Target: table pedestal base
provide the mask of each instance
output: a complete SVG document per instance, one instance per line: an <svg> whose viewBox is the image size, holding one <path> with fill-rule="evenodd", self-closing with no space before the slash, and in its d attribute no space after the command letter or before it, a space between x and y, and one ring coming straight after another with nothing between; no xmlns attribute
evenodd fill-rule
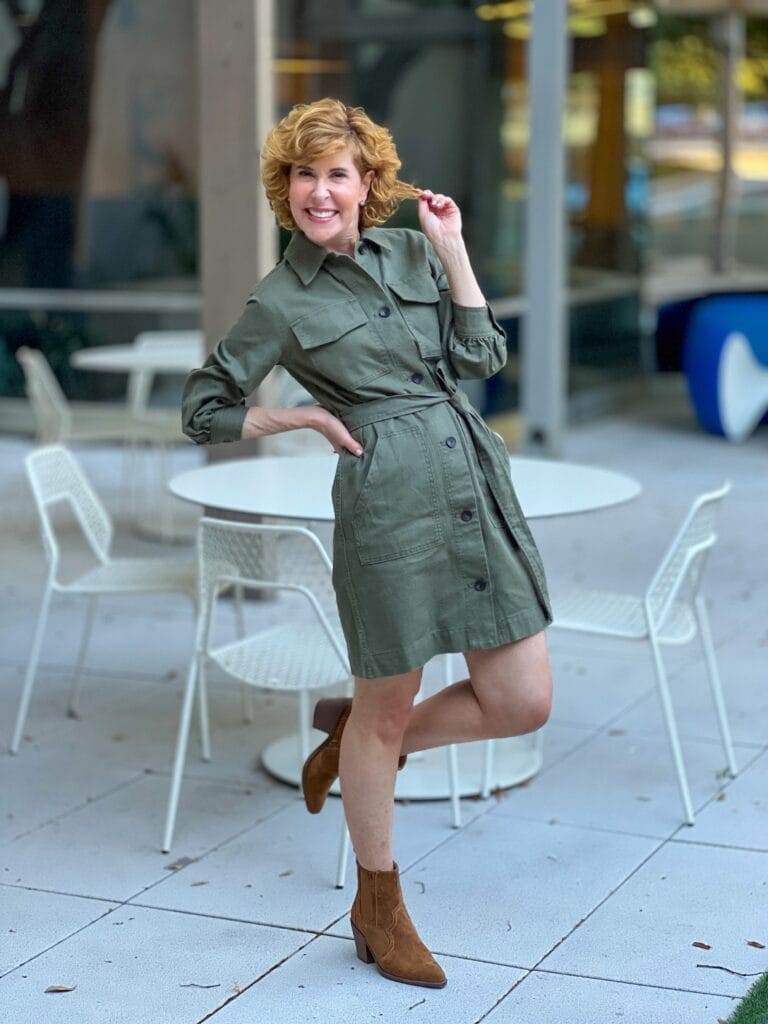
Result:
<svg viewBox="0 0 768 1024"><path fill-rule="evenodd" d="M405 767L397 773L395 798L403 800L433 800L450 798L447 749L443 747L410 753ZM542 762L541 743L536 741L536 733L518 737L510 737L494 741L493 768L490 789L504 789L527 781L540 770ZM289 784L299 787L299 734L290 734L268 744L261 753L261 763L268 773ZM457 744L459 795L465 797L481 795L484 767L485 742L476 742ZM327 735L316 730L310 730L310 750L314 749ZM338 779L330 791L333 795L340 795Z"/></svg>

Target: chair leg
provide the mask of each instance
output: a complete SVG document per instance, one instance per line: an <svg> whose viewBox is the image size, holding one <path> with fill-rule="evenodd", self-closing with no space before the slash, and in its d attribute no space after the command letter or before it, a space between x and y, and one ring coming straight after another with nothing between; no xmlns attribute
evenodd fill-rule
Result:
<svg viewBox="0 0 768 1024"><path fill-rule="evenodd" d="M14 730L9 749L11 754L16 754L21 740L37 669L52 596L51 580L47 580L46 586L34 634L33 641L22 691Z"/></svg>
<svg viewBox="0 0 768 1024"><path fill-rule="evenodd" d="M342 830L337 867L336 888L344 888L347 871L348 856L350 845L350 837L345 817L342 812Z"/></svg>
<svg viewBox="0 0 768 1024"><path fill-rule="evenodd" d="M303 799L303 793L301 783L302 768L304 763L310 752L310 709L309 690L304 688L299 691L299 779L298 796Z"/></svg>
<svg viewBox="0 0 768 1024"><path fill-rule="evenodd" d="M72 681L67 710L68 717L77 718L79 714L79 703L81 688L82 672L94 621L97 601L97 595L92 595L87 598L87 606L84 626Z"/></svg>
<svg viewBox="0 0 768 1024"><path fill-rule="evenodd" d="M484 741L483 772L481 782L481 790L480 794L483 799L489 798L493 783L494 762L495 756L495 740L491 738Z"/></svg>
<svg viewBox="0 0 768 1024"><path fill-rule="evenodd" d="M208 694L207 688L206 661L205 657L201 655L198 678L198 705L200 732L201 759L206 762L211 761L211 751Z"/></svg>
<svg viewBox="0 0 768 1024"><path fill-rule="evenodd" d="M244 597L244 586L240 583L235 583L233 590L233 601L237 638L242 639L246 636L243 601ZM245 683L241 683L240 690L243 721L250 724L254 722L253 688Z"/></svg>
<svg viewBox="0 0 768 1024"><path fill-rule="evenodd" d="M181 707L174 760L166 819L161 848L163 853L169 852L171 847L185 762L189 732L193 708L198 664L198 660L202 655L196 651L192 657Z"/></svg>
<svg viewBox="0 0 768 1024"><path fill-rule="evenodd" d="M461 809L459 787L459 780L457 746L456 744L448 744L447 749L448 769L450 789L451 813L451 823L453 828L461 828Z"/></svg>
<svg viewBox="0 0 768 1024"><path fill-rule="evenodd" d="M461 810L459 792L459 781L457 748L455 744L449 744L446 749L450 795L451 807L451 822L453 828L461 828ZM452 656L449 652L443 656L443 671L444 687L450 686L452 680Z"/></svg>
<svg viewBox="0 0 768 1024"><path fill-rule="evenodd" d="M672 702L667 681L665 668L662 660L659 643L652 629L649 629L649 639L653 654L658 688L678 779L679 787L683 804L686 824L693 825L695 821L693 809Z"/></svg>
<svg viewBox="0 0 768 1024"><path fill-rule="evenodd" d="M696 616L700 632L701 641L705 656L709 681L718 721L723 746L731 776L736 777L738 770L736 763L731 734L726 712L718 668L704 598L699 594L694 601Z"/></svg>

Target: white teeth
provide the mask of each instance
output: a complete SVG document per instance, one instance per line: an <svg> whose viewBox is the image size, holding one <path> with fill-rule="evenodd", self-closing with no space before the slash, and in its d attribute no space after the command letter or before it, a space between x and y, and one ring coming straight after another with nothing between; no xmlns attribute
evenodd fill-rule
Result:
<svg viewBox="0 0 768 1024"><path fill-rule="evenodd" d="M334 216L336 211L327 212L325 211L317 211L310 208L309 210L310 214L316 217L323 219L329 219Z"/></svg>

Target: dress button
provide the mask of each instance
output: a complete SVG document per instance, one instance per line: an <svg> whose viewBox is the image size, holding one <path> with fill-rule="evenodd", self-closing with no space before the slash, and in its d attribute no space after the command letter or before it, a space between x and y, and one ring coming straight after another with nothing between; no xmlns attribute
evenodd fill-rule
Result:
<svg viewBox="0 0 768 1024"><path fill-rule="evenodd" d="M409 379L414 383L421 384L424 378L422 373L418 372L414 372Z"/></svg>
<svg viewBox="0 0 768 1024"><path fill-rule="evenodd" d="M457 442L455 436L450 436L445 439L445 444L450 448L455 447Z"/></svg>
<svg viewBox="0 0 768 1024"><path fill-rule="evenodd" d="M463 510L460 515L461 519L465 522L469 522L473 517L473 512L470 510Z"/></svg>
<svg viewBox="0 0 768 1024"><path fill-rule="evenodd" d="M361 243L358 247L358 253L363 254L365 253L366 249L365 243Z"/></svg>
<svg viewBox="0 0 768 1024"><path fill-rule="evenodd" d="M480 579L480 580L475 581L473 585L475 590L482 591L485 589L487 584L485 580Z"/></svg>
<svg viewBox="0 0 768 1024"><path fill-rule="evenodd" d="M384 306L379 310L378 315L382 317L388 317L391 312L390 307Z"/></svg>

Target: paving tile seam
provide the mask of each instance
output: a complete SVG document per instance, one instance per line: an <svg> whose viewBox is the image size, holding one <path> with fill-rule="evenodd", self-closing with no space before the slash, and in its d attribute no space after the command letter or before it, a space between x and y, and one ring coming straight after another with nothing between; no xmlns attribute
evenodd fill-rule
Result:
<svg viewBox="0 0 768 1024"><path fill-rule="evenodd" d="M194 1024L204 1024L236 999L240 997L273 972L305 949L319 938L319 934L314 934L306 943L290 953L264 971L250 983L226 999L222 1004L200 1018Z"/></svg>
<svg viewBox="0 0 768 1024"><path fill-rule="evenodd" d="M556 950L561 946L603 906L661 850L668 844L670 838L665 838L645 856L601 899L562 937L533 965L533 969L537 968Z"/></svg>
<svg viewBox="0 0 768 1024"><path fill-rule="evenodd" d="M16 835L7 840L0 841L0 849L4 849L19 840L27 837L62 820L72 814L101 801L101 800L113 795L123 789L135 784L146 776L146 772L142 770L136 772L132 778L123 781L101 793L69 808L61 813L53 816L27 830Z"/></svg>
<svg viewBox="0 0 768 1024"><path fill-rule="evenodd" d="M720 997L730 999L743 999L743 993L725 993L702 989L694 989L678 986L657 984L629 979L612 978L598 975L585 974L577 972L534 967L529 973L548 974L560 976L581 978L589 980L621 985L665 991L679 992L699 995Z"/></svg>
<svg viewBox="0 0 768 1024"><path fill-rule="evenodd" d="M5 979L16 972L80 933L114 913L122 908L122 904L112 907L91 921L87 922L78 928L54 942L45 948L39 951L9 970L0 975L0 984Z"/></svg>
<svg viewBox="0 0 768 1024"><path fill-rule="evenodd" d="M238 831L228 836L213 846L206 849L196 857L191 859L189 863L171 871L164 868L165 872L164 876L141 888L129 897L125 902L130 903L139 896L161 885L169 879L175 877L192 866L203 861L209 856L253 830L268 822L277 815L283 812L293 804L289 803L276 808L255 822L252 822ZM170 853L164 854L157 846L156 850L159 855L168 858L177 856Z"/></svg>

